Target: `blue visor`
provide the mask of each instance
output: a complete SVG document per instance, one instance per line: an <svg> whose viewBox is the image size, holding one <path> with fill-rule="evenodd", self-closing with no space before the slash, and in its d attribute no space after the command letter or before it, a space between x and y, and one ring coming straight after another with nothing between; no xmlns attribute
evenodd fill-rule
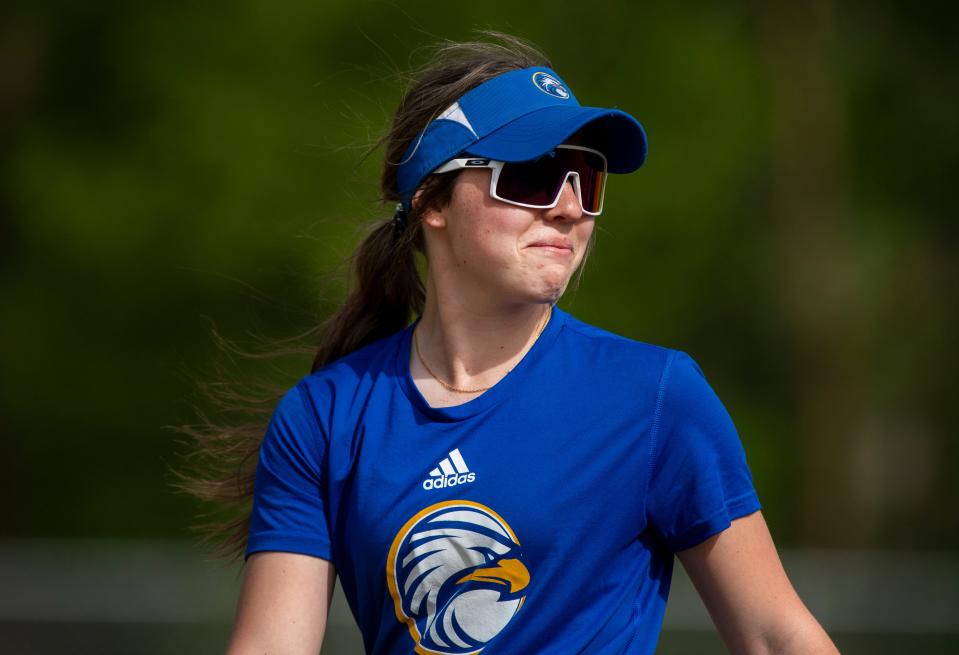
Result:
<svg viewBox="0 0 959 655"><path fill-rule="evenodd" d="M647 158L647 139L642 125L629 114L618 109L583 107L558 75L548 68L534 67L501 74L472 89L427 125L426 129L411 142L397 171L397 190L405 207L409 209L412 196L424 179L436 168L459 155L464 154L510 162L528 161L544 155L580 130L583 144L603 152L607 158L609 173L627 173L638 169Z"/></svg>

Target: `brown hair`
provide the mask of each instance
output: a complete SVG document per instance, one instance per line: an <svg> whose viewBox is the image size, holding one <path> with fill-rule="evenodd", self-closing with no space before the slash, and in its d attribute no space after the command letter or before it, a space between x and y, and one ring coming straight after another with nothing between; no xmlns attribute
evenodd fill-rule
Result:
<svg viewBox="0 0 959 655"><path fill-rule="evenodd" d="M308 337L316 344L311 373L366 345L406 327L413 316L423 311L426 291L417 269L416 253L426 254L419 218L425 209L443 207L451 200L456 174L429 176L421 186L419 200L402 228L390 219L375 222L349 260L356 283L339 308L322 323L289 343ZM270 415L286 387L277 388L267 385L240 385L227 381L202 384L202 391L216 409L232 420L212 420L199 411L200 424L175 428L189 438L189 471L175 471L175 488L214 504L215 510L200 517L207 519L196 526L205 541L219 555L241 560L245 550L258 449ZM398 165L409 144L433 118L472 88L500 74L534 66L552 67L545 55L527 41L502 33L483 31L481 40L466 42L442 42L429 50L426 64L410 74L406 93L395 113L389 131L367 153L385 144L385 153L380 185L383 201L398 202L395 184ZM289 346L265 356L297 354L303 349ZM235 353L242 354L214 332L219 347ZM582 263L575 282L578 287L583 268ZM592 244L591 239L583 259L584 264Z"/></svg>

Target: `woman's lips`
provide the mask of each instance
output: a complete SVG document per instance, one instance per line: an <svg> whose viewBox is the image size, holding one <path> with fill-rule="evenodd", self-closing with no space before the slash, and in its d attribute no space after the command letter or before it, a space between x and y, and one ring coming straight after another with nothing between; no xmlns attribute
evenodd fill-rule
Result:
<svg viewBox="0 0 959 655"><path fill-rule="evenodd" d="M567 247L563 247L541 244L535 244L530 246L530 248L540 252L556 254L557 255L572 255L572 249Z"/></svg>

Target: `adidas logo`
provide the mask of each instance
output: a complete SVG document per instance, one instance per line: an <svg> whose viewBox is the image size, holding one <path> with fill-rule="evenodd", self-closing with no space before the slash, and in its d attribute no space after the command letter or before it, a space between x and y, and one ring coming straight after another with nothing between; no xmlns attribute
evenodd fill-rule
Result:
<svg viewBox="0 0 959 655"><path fill-rule="evenodd" d="M421 484L425 490L439 489L469 483L475 481L476 477L474 472L470 472L458 448L449 452L447 457L440 461L438 466L430 471L430 476Z"/></svg>

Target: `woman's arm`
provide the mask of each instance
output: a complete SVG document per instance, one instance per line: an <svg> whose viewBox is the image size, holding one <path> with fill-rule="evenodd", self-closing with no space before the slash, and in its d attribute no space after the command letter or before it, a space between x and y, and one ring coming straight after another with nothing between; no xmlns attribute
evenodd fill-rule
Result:
<svg viewBox="0 0 959 655"><path fill-rule="evenodd" d="M732 522L729 528L697 545L677 554L702 599L730 652L737 655L797 654L810 655L838 655L838 651L826 633L802 602L787 577L762 514L758 511Z"/></svg>
<svg viewBox="0 0 959 655"><path fill-rule="evenodd" d="M249 557L239 598L234 628L226 655L270 654L295 655L315 655L320 651L336 577L334 566L329 561L311 556L282 552L259 552Z"/></svg>

